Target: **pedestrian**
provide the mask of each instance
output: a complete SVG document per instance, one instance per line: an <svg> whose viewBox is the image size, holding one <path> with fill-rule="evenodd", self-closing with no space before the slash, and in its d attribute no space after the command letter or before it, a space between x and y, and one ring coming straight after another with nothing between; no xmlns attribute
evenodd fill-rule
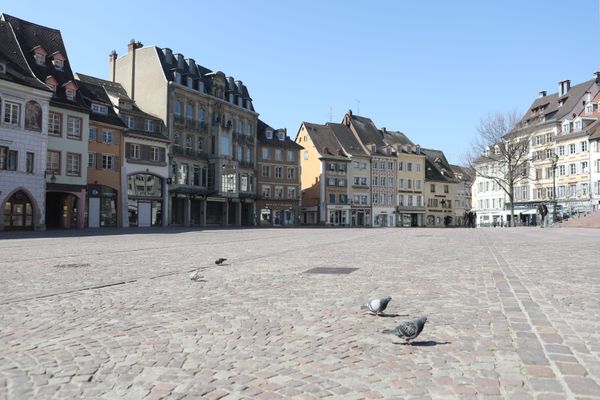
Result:
<svg viewBox="0 0 600 400"><path fill-rule="evenodd" d="M477 223L477 216L476 212L473 212L473 223L472 228L475 228Z"/></svg>
<svg viewBox="0 0 600 400"><path fill-rule="evenodd" d="M537 210L540 216L540 228L544 228L546 220L546 215L547 217L548 211L547 206L543 203L539 203L538 208L538 210Z"/></svg>

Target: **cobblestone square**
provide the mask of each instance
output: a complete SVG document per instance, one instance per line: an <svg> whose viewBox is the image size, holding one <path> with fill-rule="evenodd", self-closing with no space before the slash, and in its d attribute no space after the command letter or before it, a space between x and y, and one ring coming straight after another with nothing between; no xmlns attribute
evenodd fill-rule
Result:
<svg viewBox="0 0 600 400"><path fill-rule="evenodd" d="M600 235L593 229L262 229L186 231L170 228L162 230L114 231L99 235L49 237L48 233L23 234L17 238L0 237L0 399L92 398L115 399L276 399L280 398L407 399L441 398L446 399L600 399ZM426 314L429 322L413 347L401 345L398 338L380 333L401 321ZM360 307L368 298L385 295L394 298L386 311L399 317L378 317L362 314ZM348 274L303 273L318 267L359 268ZM188 274L200 268L205 279L192 283ZM213 261L220 256L229 260L218 267Z"/></svg>

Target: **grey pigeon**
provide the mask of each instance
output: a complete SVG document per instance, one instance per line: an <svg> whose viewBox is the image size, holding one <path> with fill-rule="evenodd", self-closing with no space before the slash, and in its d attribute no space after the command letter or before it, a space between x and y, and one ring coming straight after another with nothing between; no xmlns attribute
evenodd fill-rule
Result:
<svg viewBox="0 0 600 400"><path fill-rule="evenodd" d="M203 277L204 276L200 275L200 271L195 271L190 274L190 278L191 280L196 282L201 280Z"/></svg>
<svg viewBox="0 0 600 400"><path fill-rule="evenodd" d="M224 263L227 259L225 258L218 258L215 262L216 265L220 265Z"/></svg>
<svg viewBox="0 0 600 400"><path fill-rule="evenodd" d="M427 320L427 316L423 316L415 320L403 322L394 329L387 329L382 332L388 334L393 334L397 336L406 340L406 344L410 345L410 341L416 338L422 331Z"/></svg>
<svg viewBox="0 0 600 400"><path fill-rule="evenodd" d="M380 314L386 309L388 304L392 299L389 295L387 297L372 299L365 304L361 306L361 310L367 310L376 315Z"/></svg>

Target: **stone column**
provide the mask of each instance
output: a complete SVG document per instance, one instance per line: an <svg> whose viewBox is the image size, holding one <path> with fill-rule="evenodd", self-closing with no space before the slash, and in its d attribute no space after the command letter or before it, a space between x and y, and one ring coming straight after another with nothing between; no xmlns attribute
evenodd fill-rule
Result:
<svg viewBox="0 0 600 400"><path fill-rule="evenodd" d="M223 204L225 204L224 210L225 208L224 215L224 221L223 226L229 226L229 201L227 201Z"/></svg>
<svg viewBox="0 0 600 400"><path fill-rule="evenodd" d="M201 202L200 219L200 225L203 227L207 226L206 225L206 217L207 205L207 201L205 197Z"/></svg>
<svg viewBox="0 0 600 400"><path fill-rule="evenodd" d="M183 225L186 227L190 227L191 223L191 200L189 196L186 196L184 203L184 216Z"/></svg>
<svg viewBox="0 0 600 400"><path fill-rule="evenodd" d="M82 189L80 193L76 204L77 204L78 211L77 220L77 228L82 229L85 227L85 217L86 195L86 190Z"/></svg>
<svg viewBox="0 0 600 400"><path fill-rule="evenodd" d="M241 227L242 223L242 205L241 201L236 203L236 226Z"/></svg>

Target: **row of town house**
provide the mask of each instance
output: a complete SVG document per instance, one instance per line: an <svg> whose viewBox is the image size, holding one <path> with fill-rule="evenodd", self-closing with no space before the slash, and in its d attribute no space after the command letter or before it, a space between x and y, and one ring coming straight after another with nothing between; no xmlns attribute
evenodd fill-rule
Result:
<svg viewBox="0 0 600 400"><path fill-rule="evenodd" d="M591 80L572 86L569 80L559 82L558 91L550 95L543 90L534 101L510 136L511 140L526 140L528 144L528 162L523 172L525 178L517 186L514 193L517 223L528 224L537 223L536 208L541 203L547 203L552 220L554 212L553 203L557 203L556 212L557 216L595 210L600 204L600 73L596 72ZM510 219L507 209L508 197L502 189L491 179L477 176L473 184L473 200L472 206L478 217L478 226L497 225ZM479 168L486 168L490 171L500 167L493 159L495 150L492 146L479 160Z"/></svg>
<svg viewBox="0 0 600 400"><path fill-rule="evenodd" d="M195 60L167 49L130 41L126 54L120 57L114 50L109 56L109 80L72 72L60 31L1 13L0 22L0 230L67 228L178 226L282 226L302 224L345 226L431 226L460 225L470 203L469 174L458 166L450 165L441 151L420 148L401 133L376 128L370 119L348 113L340 124L302 124L294 141L284 129L275 129L259 119L247 87L239 80L196 64Z"/></svg>

